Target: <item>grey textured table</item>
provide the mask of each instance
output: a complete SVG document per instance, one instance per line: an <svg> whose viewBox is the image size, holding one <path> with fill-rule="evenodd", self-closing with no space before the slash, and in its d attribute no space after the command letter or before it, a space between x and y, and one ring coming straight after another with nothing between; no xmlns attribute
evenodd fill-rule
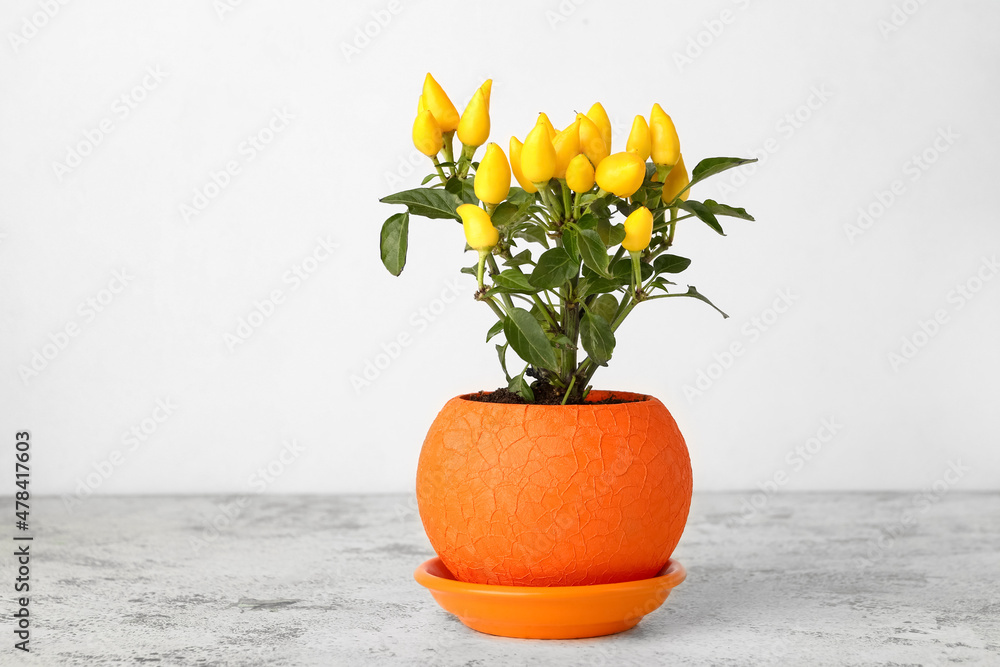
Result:
<svg viewBox="0 0 1000 667"><path fill-rule="evenodd" d="M696 495L689 525L676 554L690 574L663 607L626 633L599 639L567 641L512 640L477 634L444 612L412 578L412 570L432 554L410 499L404 496L188 498L93 498L68 511L57 498L35 500L31 656L11 650L11 618L4 612L1 664L82 665L518 665L522 664L617 665L703 664L722 665L1000 664L1000 495L961 495L954 492L933 503L916 501L913 494L777 494L751 516L741 494ZM5 583L14 579L12 558L1 559Z"/></svg>

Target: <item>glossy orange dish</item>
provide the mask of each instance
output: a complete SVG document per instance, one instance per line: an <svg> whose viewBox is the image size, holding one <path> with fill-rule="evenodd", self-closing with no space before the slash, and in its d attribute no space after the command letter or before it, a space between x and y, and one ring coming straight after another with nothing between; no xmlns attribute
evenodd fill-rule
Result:
<svg viewBox="0 0 1000 667"><path fill-rule="evenodd" d="M647 614L661 606L672 589L685 580L685 570L678 561L670 560L657 577L622 583L584 586L548 587L519 587L472 584L456 581L438 557L422 564L415 572L415 579L430 590L437 602L446 610L457 616L467 626L483 633L508 637L544 639L563 639L593 637L621 632L634 626Z"/></svg>
<svg viewBox="0 0 1000 667"><path fill-rule="evenodd" d="M654 397L613 391L614 397L630 399L630 403L551 406L483 403L458 397L449 401L432 424L421 451L417 479L418 506L427 536L447 569L458 581L499 586L582 586L653 579L663 569L678 542L687 519L692 489L690 461L683 437L665 406ZM607 398L612 393L593 391L591 401Z"/></svg>

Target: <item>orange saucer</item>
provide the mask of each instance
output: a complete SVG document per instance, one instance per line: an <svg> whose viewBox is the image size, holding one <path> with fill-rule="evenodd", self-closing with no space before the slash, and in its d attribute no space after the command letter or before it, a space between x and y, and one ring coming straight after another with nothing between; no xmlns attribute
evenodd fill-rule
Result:
<svg viewBox="0 0 1000 667"><path fill-rule="evenodd" d="M660 607L672 589L684 581L687 572L678 561L671 559L658 576L648 579L610 584L550 587L528 587L475 584L457 581L439 558L435 557L418 567L414 575L417 582L428 589L442 608L455 615L468 627L487 634L516 638L561 639L593 637L617 633L634 627L642 617Z"/></svg>

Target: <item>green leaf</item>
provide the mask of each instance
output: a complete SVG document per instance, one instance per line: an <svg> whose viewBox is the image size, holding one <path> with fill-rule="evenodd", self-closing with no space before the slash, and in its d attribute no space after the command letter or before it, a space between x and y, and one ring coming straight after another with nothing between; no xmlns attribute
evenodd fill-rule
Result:
<svg viewBox="0 0 1000 667"><path fill-rule="evenodd" d="M589 210L599 219L607 220L612 216L609 208L608 201L614 195L608 195L605 197L597 198L592 201L589 206Z"/></svg>
<svg viewBox="0 0 1000 667"><path fill-rule="evenodd" d="M508 344L497 344L495 346L498 356L501 367L504 373L505 377L509 382L510 376L507 370L505 356Z"/></svg>
<svg viewBox="0 0 1000 667"><path fill-rule="evenodd" d="M509 203L516 207L516 212L513 217L515 221L523 219L528 213L535 202L535 195L527 192L520 188L515 187L510 189L507 199L505 203Z"/></svg>
<svg viewBox="0 0 1000 667"><path fill-rule="evenodd" d="M489 330L486 338L486 342L488 342L503 330L503 320L498 320Z"/></svg>
<svg viewBox="0 0 1000 667"><path fill-rule="evenodd" d="M494 211L491 219L495 227L502 228L514 220L517 213L517 206L512 203L505 201L498 205Z"/></svg>
<svg viewBox="0 0 1000 667"><path fill-rule="evenodd" d="M471 179L460 179L456 177L452 177L445 185L445 190L455 195L461 199L463 203L479 205L479 200L474 191L474 184Z"/></svg>
<svg viewBox="0 0 1000 667"><path fill-rule="evenodd" d="M735 167L757 162L756 158L752 159L725 157L706 158L699 162L692 171L690 183L689 187L714 175Z"/></svg>
<svg viewBox="0 0 1000 667"><path fill-rule="evenodd" d="M609 247L613 247L621 244L624 240L626 235L623 222L611 226L609 229L608 239L606 245Z"/></svg>
<svg viewBox="0 0 1000 667"><path fill-rule="evenodd" d="M562 285L576 275L578 268L578 261L574 261L565 249L557 247L546 251L539 258L530 278L532 285L538 289L551 289Z"/></svg>
<svg viewBox="0 0 1000 667"><path fill-rule="evenodd" d="M425 185L429 182L439 177L437 173L431 173L424 177L422 181L421 180L421 185Z"/></svg>
<svg viewBox="0 0 1000 667"><path fill-rule="evenodd" d="M468 274L474 276L478 276L478 264L467 267L460 268L460 273Z"/></svg>
<svg viewBox="0 0 1000 667"><path fill-rule="evenodd" d="M557 363L554 350L541 326L532 314L526 310L517 307L510 309L510 313L504 322L504 333L509 344L522 359L532 365L550 370L556 370Z"/></svg>
<svg viewBox="0 0 1000 667"><path fill-rule="evenodd" d="M562 239L564 248L572 259L579 263L580 259L579 246L579 242L577 232L565 226L562 233Z"/></svg>
<svg viewBox="0 0 1000 667"><path fill-rule="evenodd" d="M529 193L521 188L516 186L510 188L507 198L507 201L521 208L522 207L526 208L535 202L535 194Z"/></svg>
<svg viewBox="0 0 1000 667"><path fill-rule="evenodd" d="M527 402L534 402L534 394L529 384L524 378L524 372L510 379L508 385L508 389L518 395Z"/></svg>
<svg viewBox="0 0 1000 667"><path fill-rule="evenodd" d="M653 264L654 271L657 273L679 273L686 269L691 264L691 260L683 257L669 254L665 254L655 258Z"/></svg>
<svg viewBox="0 0 1000 667"><path fill-rule="evenodd" d="M668 293L668 285L677 285L672 281L659 277L654 279L646 284L651 288L657 288L662 290Z"/></svg>
<svg viewBox="0 0 1000 667"><path fill-rule="evenodd" d="M691 200L687 201L679 201L678 207L692 213L719 234L725 236L725 234L721 225L712 211L701 202Z"/></svg>
<svg viewBox="0 0 1000 667"><path fill-rule="evenodd" d="M452 193L441 189L418 188L389 195L379 200L384 203L406 205L410 214L435 219L448 219L461 220L456 210L463 202Z"/></svg>
<svg viewBox="0 0 1000 667"><path fill-rule="evenodd" d="M609 323L613 322L614 317L617 312L619 305L615 296L611 294L600 294L590 306L591 313L602 318Z"/></svg>
<svg viewBox="0 0 1000 667"><path fill-rule="evenodd" d="M515 269L507 269L496 275L492 276L493 283L498 287L511 290L528 293L533 293L539 290L531 284L528 276Z"/></svg>
<svg viewBox="0 0 1000 667"><path fill-rule="evenodd" d="M627 255L616 262L612 267L612 272L616 280L625 285L630 285L632 280L632 266L630 257ZM648 280L654 273L653 268L646 262L640 262L640 269L641 277L643 281Z"/></svg>
<svg viewBox="0 0 1000 667"><path fill-rule="evenodd" d="M408 231L409 213L403 212L389 217L382 226L380 238L380 248L381 260L387 270L395 276L399 276L405 265L408 242Z"/></svg>
<svg viewBox="0 0 1000 667"><path fill-rule="evenodd" d="M534 223L530 223L517 233L516 235L529 241L538 243L547 248L548 246L548 239L546 229L538 224Z"/></svg>
<svg viewBox="0 0 1000 667"><path fill-rule="evenodd" d="M682 296L688 296L702 301L709 305L721 314L725 318L730 317L705 296L698 292L695 286L688 286L688 292Z"/></svg>
<svg viewBox="0 0 1000 667"><path fill-rule="evenodd" d="M533 264L530 250L525 250L504 260L504 264L511 267L524 265L527 264Z"/></svg>
<svg viewBox="0 0 1000 667"><path fill-rule="evenodd" d="M578 282L577 293L578 298L585 298L593 294L612 292L621 288L622 284L618 280L610 278L603 278L591 272L585 276Z"/></svg>
<svg viewBox="0 0 1000 667"><path fill-rule="evenodd" d="M604 318L585 312L580 322L580 339L585 351L594 362L601 366L606 366L612 355L616 343L613 331L608 323Z"/></svg>
<svg viewBox="0 0 1000 667"><path fill-rule="evenodd" d="M609 259L606 248L598 232L592 229L584 229L579 234L579 249L584 265L599 274L606 276L611 276L608 272L608 265Z"/></svg>
<svg viewBox="0 0 1000 667"><path fill-rule="evenodd" d="M750 221L756 221L744 208L737 208L719 203L711 199L707 199L703 203L707 209L711 211L714 215L720 215L739 218Z"/></svg>
<svg viewBox="0 0 1000 667"><path fill-rule="evenodd" d="M591 229L596 230L599 222L598 218L594 215L590 213L586 213L580 217L580 219L576 221L576 226L583 230Z"/></svg>

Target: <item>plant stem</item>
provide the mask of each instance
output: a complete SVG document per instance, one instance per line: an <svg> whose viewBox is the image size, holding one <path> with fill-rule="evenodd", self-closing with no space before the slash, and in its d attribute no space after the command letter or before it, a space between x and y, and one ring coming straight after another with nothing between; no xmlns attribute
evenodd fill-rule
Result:
<svg viewBox="0 0 1000 667"><path fill-rule="evenodd" d="M490 255L490 249L478 251L479 258L477 268L477 281L479 290L482 291L484 287L484 268L486 257Z"/></svg>
<svg viewBox="0 0 1000 667"><path fill-rule="evenodd" d="M500 273L499 268L491 252L486 259L489 265L491 276ZM502 294L501 297L508 309L513 307L513 304L510 295L506 294Z"/></svg>
<svg viewBox="0 0 1000 667"><path fill-rule="evenodd" d="M666 240L664 248L668 248L672 245L676 227L677 215L677 209L673 207L670 210L670 220L668 236Z"/></svg>
<svg viewBox="0 0 1000 667"><path fill-rule="evenodd" d="M446 183L447 178L444 172L436 155L430 157L435 167L436 171L438 175L441 180L442 184Z"/></svg>
<svg viewBox="0 0 1000 667"><path fill-rule="evenodd" d="M476 147L463 144L462 152L457 166L458 172L458 177L462 179L466 178L470 166L476 150Z"/></svg>
<svg viewBox="0 0 1000 667"><path fill-rule="evenodd" d="M630 252L630 256L632 265L633 281L633 292L637 301L641 292L642 281L641 276L641 252Z"/></svg>
<svg viewBox="0 0 1000 667"><path fill-rule="evenodd" d="M443 151L447 162L451 162L452 176L456 173L454 161L453 148L453 139L455 132L451 131L443 134Z"/></svg>
<svg viewBox="0 0 1000 667"><path fill-rule="evenodd" d="M535 304L539 309L547 320L555 330L559 330L559 326L556 322L549 308L541 300L536 294L531 294Z"/></svg>
<svg viewBox="0 0 1000 667"><path fill-rule="evenodd" d="M499 320L503 321L506 317L506 316L493 297L484 297L479 300L486 302L497 316Z"/></svg>
<svg viewBox="0 0 1000 667"><path fill-rule="evenodd" d="M571 208L570 191L566 182L565 179L560 179L559 182L561 188L564 212L564 220L569 221L572 217Z"/></svg>
<svg viewBox="0 0 1000 667"><path fill-rule="evenodd" d="M569 385L565 394L562 400L561 405L565 405L570 396L576 381L576 375L574 374L571 378Z"/></svg>
<svg viewBox="0 0 1000 667"><path fill-rule="evenodd" d="M668 221L654 227L653 232L657 233L669 228L671 223L672 222ZM695 217L694 214L688 214L676 217L674 222L693 217Z"/></svg>
<svg viewBox="0 0 1000 667"><path fill-rule="evenodd" d="M582 386L588 386L593 376L599 367L588 357L579 367L574 377L579 375ZM617 330L627 316L639 302L627 297L620 308L611 326L613 332Z"/></svg>
<svg viewBox="0 0 1000 667"><path fill-rule="evenodd" d="M547 207L552 213L556 213L557 209L552 200L550 194L548 183L543 183L534 183L545 207ZM550 217L550 220L555 219Z"/></svg>

